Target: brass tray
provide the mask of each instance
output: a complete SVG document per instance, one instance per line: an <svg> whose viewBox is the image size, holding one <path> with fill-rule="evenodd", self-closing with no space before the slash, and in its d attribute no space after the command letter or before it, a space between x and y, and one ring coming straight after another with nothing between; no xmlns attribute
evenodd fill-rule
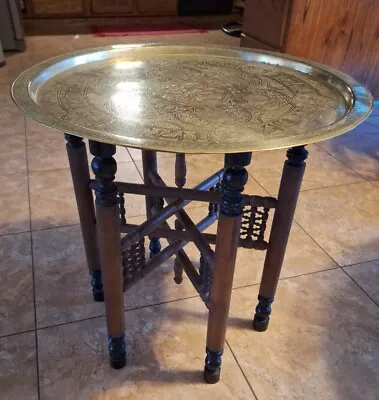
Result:
<svg viewBox="0 0 379 400"><path fill-rule="evenodd" d="M349 131L365 119L372 108L372 97L366 89L349 77L337 71L319 64L276 53L220 46L174 45L118 45L81 51L53 58L28 69L17 78L12 87L13 98L19 107L30 117L57 130L98 141L131 147L172 152L195 153L225 153L276 149L317 142Z"/></svg>

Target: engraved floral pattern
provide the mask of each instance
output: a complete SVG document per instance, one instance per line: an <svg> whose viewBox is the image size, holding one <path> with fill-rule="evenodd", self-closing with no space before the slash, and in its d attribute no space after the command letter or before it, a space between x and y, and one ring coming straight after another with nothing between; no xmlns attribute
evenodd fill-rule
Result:
<svg viewBox="0 0 379 400"><path fill-rule="evenodd" d="M145 61L132 61L122 60L97 62L89 65L76 67L61 73L40 87L36 103L73 127L80 126L95 130L142 140L160 140L168 143L182 141L196 147L221 143L228 144L256 142L274 138L278 139L313 132L334 122L345 114L344 99L334 88L318 81L310 75L289 69L266 64L218 57L207 59L203 56L187 58L181 56L169 58L156 57Z"/></svg>

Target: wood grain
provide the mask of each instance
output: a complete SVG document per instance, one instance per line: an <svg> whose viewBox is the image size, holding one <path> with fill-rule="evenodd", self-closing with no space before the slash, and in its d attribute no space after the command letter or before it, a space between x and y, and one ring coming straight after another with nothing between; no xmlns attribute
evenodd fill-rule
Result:
<svg viewBox="0 0 379 400"><path fill-rule="evenodd" d="M367 86L375 98L379 98L379 0L246 0L241 46L263 49L273 48L282 52L319 62L336 68L352 76L359 82Z"/></svg>
<svg viewBox="0 0 379 400"><path fill-rule="evenodd" d="M136 0L136 6L138 13L142 14L163 15L161 14L168 15L176 15L177 11L177 0Z"/></svg>
<svg viewBox="0 0 379 400"><path fill-rule="evenodd" d="M360 82L366 85L372 92L374 96L379 97L379 72L378 68L379 60L379 0L347 0L343 1L335 0L293 0L292 8L288 25L286 40L283 51L290 54L306 58L323 63L341 70L346 73L351 75Z"/></svg>
<svg viewBox="0 0 379 400"><path fill-rule="evenodd" d="M83 7L82 0L63 0L59 1L47 0L32 0L32 8L34 13L39 15L54 14L79 14L83 12Z"/></svg>
<svg viewBox="0 0 379 400"><path fill-rule="evenodd" d="M356 20L358 11L366 1L348 0L343 1L337 0L293 0L292 17L288 25L287 38L284 52L323 62L331 66L338 68L342 66L345 55L350 44L351 37Z"/></svg>
<svg viewBox="0 0 379 400"><path fill-rule="evenodd" d="M132 0L92 0L92 11L95 13L111 13L109 14L116 13L133 13L134 9L134 4Z"/></svg>
<svg viewBox="0 0 379 400"><path fill-rule="evenodd" d="M379 97L379 0L373 0L371 1L364 1L367 5L360 14L352 38L351 43L342 66L342 70L352 75L356 79L366 85L377 100Z"/></svg>

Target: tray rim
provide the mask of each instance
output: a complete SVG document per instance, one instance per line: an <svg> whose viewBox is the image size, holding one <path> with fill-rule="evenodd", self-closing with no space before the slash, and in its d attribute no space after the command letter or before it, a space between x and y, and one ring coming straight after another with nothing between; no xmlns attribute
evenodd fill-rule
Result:
<svg viewBox="0 0 379 400"><path fill-rule="evenodd" d="M315 143L335 137L348 132L364 121L371 113L374 103L372 95L367 88L348 75L323 64L290 55L264 50L248 49L234 46L173 43L145 43L143 44L117 44L80 50L53 57L43 61L25 70L16 78L11 87L11 94L14 102L27 116L42 124L59 132L66 133L105 143L146 150L152 150L176 153L181 152L197 154L217 154L245 152L254 152L287 148ZM317 72L321 72L335 78L345 85L350 94L352 103L348 112L339 120L318 130L319 133L305 139L300 136L293 140L281 138L277 145L265 146L263 141L262 146L247 147L248 143L244 142L235 147L226 149L209 147L208 149L189 147L187 142L172 142L172 149L168 148L163 140L161 145L157 139L138 139L126 136L120 136L112 132L98 131L78 125L78 129L65 129L61 120L56 117L51 118L46 113L44 118L40 116L41 107L33 100L29 92L30 83L47 68L57 63L75 57L114 50L123 50L149 47L174 48L176 47L206 51L211 55L218 51L228 52L229 56L218 56L224 58L239 59L229 55L233 53L237 54L246 55L265 56L274 60L280 60L286 64L285 66L304 73L295 68L296 65L309 68ZM340 92L341 96L345 97L344 93Z"/></svg>

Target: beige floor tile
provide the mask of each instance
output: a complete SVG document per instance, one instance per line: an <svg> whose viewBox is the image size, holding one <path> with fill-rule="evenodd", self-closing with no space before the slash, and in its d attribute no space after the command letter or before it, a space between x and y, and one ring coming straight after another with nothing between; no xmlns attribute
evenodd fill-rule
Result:
<svg viewBox="0 0 379 400"><path fill-rule="evenodd" d="M223 155L186 155L187 179L186 187L189 188L198 184L212 174L224 167L224 159ZM158 172L167 185L175 186L175 155L170 155L158 158ZM143 174L142 161L137 161L136 163L137 167L141 174Z"/></svg>
<svg viewBox="0 0 379 400"><path fill-rule="evenodd" d="M379 179L379 159L378 155L379 151L379 127L371 125L367 123L363 123L355 129L347 134L321 143L318 145L327 151L340 161L351 168L366 179Z"/></svg>
<svg viewBox="0 0 379 400"><path fill-rule="evenodd" d="M26 122L26 133L28 157L28 168L30 172L67 168L68 166L68 161L66 151L64 135L61 133L45 126L27 117Z"/></svg>
<svg viewBox="0 0 379 400"><path fill-rule="evenodd" d="M226 349L223 360L222 380L216 385L207 385L202 380L202 371L204 363L204 355L206 320L206 314L204 308L197 299L193 299L127 312L126 319L128 328L126 332L127 364L123 370L112 370L109 366L107 358L105 320L101 318L38 331L41 400L56 399L57 393L66 400L135 399L191 399L195 397L203 399L210 396L214 399L255 399L229 350Z"/></svg>
<svg viewBox="0 0 379 400"><path fill-rule="evenodd" d="M24 137L24 143L25 141L25 125L24 116L20 114L16 114L13 116L9 116L0 112L0 139L3 140L6 136L21 135Z"/></svg>
<svg viewBox="0 0 379 400"><path fill-rule="evenodd" d="M374 127L378 127L379 125L379 112L378 110L375 114L373 110L373 112L371 116L366 120L367 123L374 126Z"/></svg>
<svg viewBox="0 0 379 400"><path fill-rule="evenodd" d="M173 276L174 256L128 291L126 295L126 308L130 308L188 297L197 295L185 274L182 285L173 285ZM298 225L294 222L281 275L282 278L335 268L336 264L331 259ZM236 268L234 280L234 287L256 284L260 283L264 259L267 252L240 248L237 255ZM208 212L206 207L188 208L188 214L196 223L206 216ZM184 248L194 265L198 268L200 253L194 244L189 244ZM132 218L128 221L133 224L141 223L141 218ZM207 230L208 233L216 233L217 223ZM265 239L268 239L271 223L269 223ZM162 248L167 245L167 241L161 240ZM174 218L169 220L172 227ZM145 244L148 245L148 239Z"/></svg>
<svg viewBox="0 0 379 400"><path fill-rule="evenodd" d="M375 101L373 110L372 111L371 115L368 120L369 122L371 117L379 115L379 102L377 101Z"/></svg>
<svg viewBox="0 0 379 400"><path fill-rule="evenodd" d="M301 190L315 189L337 185L358 182L364 179L321 149L314 145L307 146L309 154L307 165ZM278 191L284 162L286 159L286 150L276 150L267 152L259 153L253 156L252 162L248 168L249 174L271 194L276 195Z"/></svg>
<svg viewBox="0 0 379 400"><path fill-rule="evenodd" d="M24 54L23 65L24 69L34 66L34 65L52 57L71 52L75 50L73 44L73 40L74 36L70 35L47 35L45 36L30 36L26 37L26 42L27 50Z"/></svg>
<svg viewBox="0 0 379 400"><path fill-rule="evenodd" d="M119 146L118 146L114 157L118 164L119 163L132 162L133 160L127 148Z"/></svg>
<svg viewBox="0 0 379 400"><path fill-rule="evenodd" d="M56 170L31 172L29 175L30 199L31 209L32 229L34 230L58 226L75 224L79 221L73 189L70 171L69 169L60 169Z"/></svg>
<svg viewBox="0 0 379 400"><path fill-rule="evenodd" d="M1 278L0 283L0 336L7 335L34 329L33 279L32 274L32 259L31 250L30 233L23 233L12 235L0 236L0 274Z"/></svg>
<svg viewBox="0 0 379 400"><path fill-rule="evenodd" d="M1 110L0 117L0 137L2 141L6 137L16 135L22 135L25 143L25 118L23 114L17 109L15 105L8 106L4 106ZM0 83L0 98L1 96L1 85ZM9 95L8 90L7 91L7 95Z"/></svg>
<svg viewBox="0 0 379 400"><path fill-rule="evenodd" d="M15 112L19 110L17 106L14 103L11 94L11 90L12 82L7 82L5 83L0 83L0 103L2 106L2 116L4 116L4 108L10 107L8 108L11 109Z"/></svg>
<svg viewBox="0 0 379 400"><path fill-rule="evenodd" d="M47 127L37 122L27 118L26 123L27 146L28 152L28 165L29 171L40 171L56 169L68 168L69 166L66 149L66 141L64 137L64 134ZM123 162L131 162L132 159L127 150L122 147L117 147L115 158L118 163ZM89 149L88 140L84 140L87 147L87 154L89 166L93 157L90 153Z"/></svg>
<svg viewBox="0 0 379 400"><path fill-rule="evenodd" d="M31 211L32 215L32 229L34 230L52 227L75 224L79 222L74 193L72 183L70 169L62 169L31 172L29 176L30 182ZM142 182L137 170L133 163L119 163L116 179L121 180L126 180L130 182ZM127 204L127 217L145 214L145 209L144 203L139 196L134 195L126 196Z"/></svg>
<svg viewBox="0 0 379 400"><path fill-rule="evenodd" d="M281 273L281 278L284 278L319 271L336 268L337 266L329 256L294 222L291 232ZM234 287L239 287L252 284L260 284L266 252L262 251L245 249L239 249L236 263L236 269L234 281ZM269 233L266 234L268 239Z"/></svg>
<svg viewBox="0 0 379 400"><path fill-rule="evenodd" d="M162 264L138 283L126 291L125 298L125 307L128 309L180 299L182 299L193 296L197 296L197 293L188 279L185 276L182 284L178 285L174 283L174 257L172 257ZM207 215L207 209L201 208L187 210L189 214L197 223L202 218ZM189 246L184 247L196 267L198 268L199 254L193 246ZM128 222L132 224L139 224L145 220L141 217L130 218ZM147 237L145 240L146 254L146 260L149 260L149 241ZM161 243L162 249L168 245L167 240L161 239ZM173 229L174 224L174 216L168 221Z"/></svg>
<svg viewBox="0 0 379 400"><path fill-rule="evenodd" d="M178 43L209 44L221 44L239 46L239 39L226 35L219 30L211 30L206 33L193 34L165 35L153 35L131 36L110 37L100 38L90 34L78 35L74 37L73 42L75 49L84 49L93 47L106 46L117 44L155 43Z"/></svg>
<svg viewBox="0 0 379 400"><path fill-rule="evenodd" d="M142 154L141 150L132 148L128 148L128 151L130 155L134 161L141 161L142 159ZM174 155L172 153L162 152L158 152L158 158L162 158L171 157Z"/></svg>
<svg viewBox="0 0 379 400"><path fill-rule="evenodd" d="M19 52L5 52L5 65L0 68L0 84L6 83L10 83L23 71L23 67L22 60L24 57L23 53Z"/></svg>
<svg viewBox="0 0 379 400"><path fill-rule="evenodd" d="M36 355L35 346L35 332L32 332L0 338L0 378L1 400L38 400Z"/></svg>
<svg viewBox="0 0 379 400"><path fill-rule="evenodd" d="M379 260L358 264L351 266L345 267L344 269L362 288L362 289L378 303L379 303L379 284L378 286L379 278Z"/></svg>
<svg viewBox="0 0 379 400"><path fill-rule="evenodd" d="M330 257L294 222L292 229L281 274L281 278L294 276L329 269L336 268L336 265ZM261 279L262 271L266 252L262 251L240 248L237 254L236 266L234 280L234 287L239 287L247 285L258 284ZM185 249L193 262L198 266L199 257L199 253L195 245L189 244ZM189 209L188 213L195 222L200 221L206 214L206 210L199 208ZM266 231L265 239L268 240L271 227L271 216ZM217 227L217 223L207 230L208 233L216 233Z"/></svg>
<svg viewBox="0 0 379 400"><path fill-rule="evenodd" d="M379 344L379 309L340 269L281 281L268 331L262 333L254 332L251 328L251 318L256 304L251 295L251 288L234 290L227 339L240 365L259 400L293 400L297 399L328 400L376 400L379 371L379 356L377 351ZM258 287L253 288L257 294Z"/></svg>
<svg viewBox="0 0 379 400"><path fill-rule="evenodd" d="M25 136L23 131L18 133L12 132L8 135L4 134L0 136L0 167L3 175L10 174L15 174L22 173L26 171L26 153Z"/></svg>
<svg viewBox="0 0 379 400"><path fill-rule="evenodd" d="M90 317L104 315L104 305L93 301L91 291L80 227L76 225L71 227L63 227L33 232L33 243L35 274L37 321L38 327L44 327L62 323L70 322ZM125 309L131 309L189 297L197 295L187 278L181 285L176 285L173 280L173 257L159 267L134 286L125 292ZM135 217L129 219L129 223L140 223L144 217ZM146 249L150 243L146 238ZM162 246L167 244L162 239ZM198 255L193 261L197 263ZM150 254L147 249L146 258Z"/></svg>
<svg viewBox="0 0 379 400"><path fill-rule="evenodd" d="M378 229L379 221L379 212L378 208L379 196L379 189L367 182L304 192L300 194L295 219L300 225L339 265L343 266L371 260L379 258L379 233Z"/></svg>
<svg viewBox="0 0 379 400"><path fill-rule="evenodd" d="M132 162L133 160L127 148L121 146L117 146L116 149L116 154L112 157L114 157L117 163L119 163ZM90 164L93 158L93 157L90 152L88 140L86 138L85 142L86 142L88 158Z"/></svg>
<svg viewBox="0 0 379 400"><path fill-rule="evenodd" d="M0 186L2 189L0 195L0 234L5 234L29 231L30 227L29 201L28 194L28 187L26 174L17 174L13 175L5 175L0 177Z"/></svg>
<svg viewBox="0 0 379 400"><path fill-rule="evenodd" d="M0 116L0 136L3 138L10 135L24 133L25 131L25 126L24 115L20 110L13 102L11 97L10 88L10 84L0 84L0 107L1 111Z"/></svg>
<svg viewBox="0 0 379 400"><path fill-rule="evenodd" d="M33 246L35 277L37 327L43 327L73 321L95 316L104 315L104 305L93 301L88 271L85 256L80 227L76 226L50 229L33 232Z"/></svg>
<svg viewBox="0 0 379 400"><path fill-rule="evenodd" d="M133 162L120 163L118 165L118 169L116 175L116 180L131 183L142 183L142 179L138 171ZM145 215L145 201L143 196L130 194L126 194L125 197L126 214L127 218L136 216Z"/></svg>

